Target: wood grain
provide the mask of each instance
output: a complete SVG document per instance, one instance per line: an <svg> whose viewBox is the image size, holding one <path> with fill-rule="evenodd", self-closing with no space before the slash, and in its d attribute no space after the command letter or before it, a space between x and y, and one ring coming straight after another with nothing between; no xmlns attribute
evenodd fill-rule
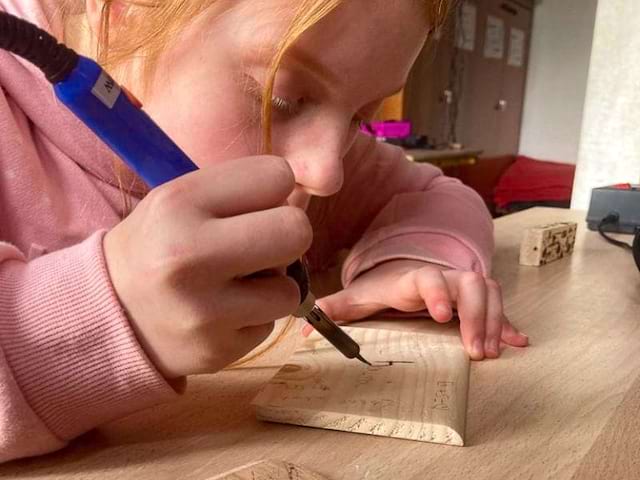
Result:
<svg viewBox="0 0 640 480"><path fill-rule="evenodd" d="M262 420L335 430L462 446L464 442L469 370L469 360L458 337L442 334L426 334L380 329L344 328L360 344L362 355L374 365L368 366L358 361L348 361L321 336L314 332L267 385L254 401L258 418Z"/></svg>
<svg viewBox="0 0 640 480"><path fill-rule="evenodd" d="M584 457L572 480L579 480L591 478L613 480L627 480L640 478L640 443L637 439L640 428L640 415L631 412L640 412L640 378L632 386L591 448Z"/></svg>
<svg viewBox="0 0 640 480"><path fill-rule="evenodd" d="M232 471L210 478L209 480L326 480L325 478L296 465L286 462L271 460L258 462L241 467Z"/></svg>
<svg viewBox="0 0 640 480"><path fill-rule="evenodd" d="M529 335L532 345L525 349L505 348L500 359L471 363L465 449L442 445L257 421L251 401L290 357L289 350L284 348L280 362L275 358L256 367L191 378L186 392L178 401L141 412L104 426L74 441L68 448L47 456L0 465L0 478L44 480L176 480L203 480L260 459L278 459L308 468L332 480L448 480L455 479L494 480L638 478L638 411L640 403L640 321L640 277L630 253L610 245L585 227L585 212L540 208L502 217L495 222L496 248L493 275L502 285L506 311L513 323ZM562 221L579 222L574 254L540 268L518 266L519 250L523 231L531 226ZM457 336L458 324L441 325L425 320L402 321L382 318L358 324L370 328L387 328L429 334L445 333ZM313 285L316 292L328 291L339 284L339 278L328 275Z"/></svg>

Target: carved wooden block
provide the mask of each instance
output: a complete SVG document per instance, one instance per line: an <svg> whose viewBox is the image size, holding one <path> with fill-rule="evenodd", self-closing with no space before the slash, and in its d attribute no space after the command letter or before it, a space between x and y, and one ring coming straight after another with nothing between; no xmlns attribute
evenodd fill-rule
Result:
<svg viewBox="0 0 640 480"><path fill-rule="evenodd" d="M314 332L286 364L266 386L253 402L259 419L283 423L461 446L464 442L469 370L469 360L458 337L444 334L357 328L345 328L360 345L363 356L373 364L372 368L356 360L347 360L319 335Z"/></svg>
<svg viewBox="0 0 640 480"><path fill-rule="evenodd" d="M577 227L577 223L573 222L565 222L533 227L526 230L521 244L519 264L523 265L532 266L541 266L564 257L572 253L575 242Z"/></svg>
<svg viewBox="0 0 640 480"><path fill-rule="evenodd" d="M291 463L271 460L258 462L244 466L209 479L210 480L326 480L325 478L315 473L311 472Z"/></svg>

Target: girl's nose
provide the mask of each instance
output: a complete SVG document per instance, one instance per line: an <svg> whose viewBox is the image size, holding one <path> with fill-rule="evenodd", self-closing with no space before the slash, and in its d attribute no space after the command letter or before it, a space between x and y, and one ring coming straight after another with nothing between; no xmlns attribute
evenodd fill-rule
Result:
<svg viewBox="0 0 640 480"><path fill-rule="evenodd" d="M325 122L323 127L315 122L315 128L310 128L296 143L295 148L289 150L285 157L290 163L296 178L296 183L309 195L325 197L337 193L342 187L344 180L344 169L343 162L350 133L348 126L340 125L335 121L331 123Z"/></svg>
<svg viewBox="0 0 640 480"><path fill-rule="evenodd" d="M342 158L338 150L327 148L315 148L306 150L303 154L294 161L292 167L296 177L296 181L305 192L311 195L324 197L333 195L341 189L344 179Z"/></svg>

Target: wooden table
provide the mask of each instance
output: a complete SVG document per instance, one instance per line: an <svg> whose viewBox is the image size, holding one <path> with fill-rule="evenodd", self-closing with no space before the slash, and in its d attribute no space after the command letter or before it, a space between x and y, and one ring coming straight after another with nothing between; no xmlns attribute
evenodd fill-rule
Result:
<svg viewBox="0 0 640 480"><path fill-rule="evenodd" d="M278 459L298 464L333 479L475 479L640 479L640 449L637 444L640 429L640 276L629 253L610 245L585 228L584 212L538 208L496 220L497 249L494 274L503 284L507 311L514 323L529 334L533 345L526 349L507 349L500 359L472 364L467 423L467 447L456 447L258 422L249 404L264 381L276 372L272 367L230 371L192 379L186 395L180 401L131 416L83 436L65 450L42 458L13 462L0 467L0 477L51 479L204 479L259 459ZM574 255L541 268L518 266L518 248L523 228L537 224L571 219L580 223ZM415 329L446 328L424 321L392 325Z"/></svg>
<svg viewBox="0 0 640 480"><path fill-rule="evenodd" d="M482 150L470 149L449 149L445 150L423 149L405 149L405 156L409 161L431 163L441 168L452 167L457 167L465 165L475 165L478 161L478 157L482 154Z"/></svg>

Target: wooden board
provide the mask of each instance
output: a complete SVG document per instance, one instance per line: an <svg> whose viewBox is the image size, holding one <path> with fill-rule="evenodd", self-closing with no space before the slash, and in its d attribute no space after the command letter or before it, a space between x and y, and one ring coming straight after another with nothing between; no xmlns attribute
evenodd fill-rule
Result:
<svg viewBox="0 0 640 480"><path fill-rule="evenodd" d="M312 334L291 359L266 386L253 402L259 419L268 421L375 435L462 446L464 442L469 370L469 360L459 339L448 335L426 334L380 329L346 328L347 332L361 345L361 354L374 365L368 366L356 360L347 360L317 333Z"/></svg>
<svg viewBox="0 0 640 480"><path fill-rule="evenodd" d="M286 462L270 460L253 463L208 479L210 480L326 480L325 478L296 465Z"/></svg>

